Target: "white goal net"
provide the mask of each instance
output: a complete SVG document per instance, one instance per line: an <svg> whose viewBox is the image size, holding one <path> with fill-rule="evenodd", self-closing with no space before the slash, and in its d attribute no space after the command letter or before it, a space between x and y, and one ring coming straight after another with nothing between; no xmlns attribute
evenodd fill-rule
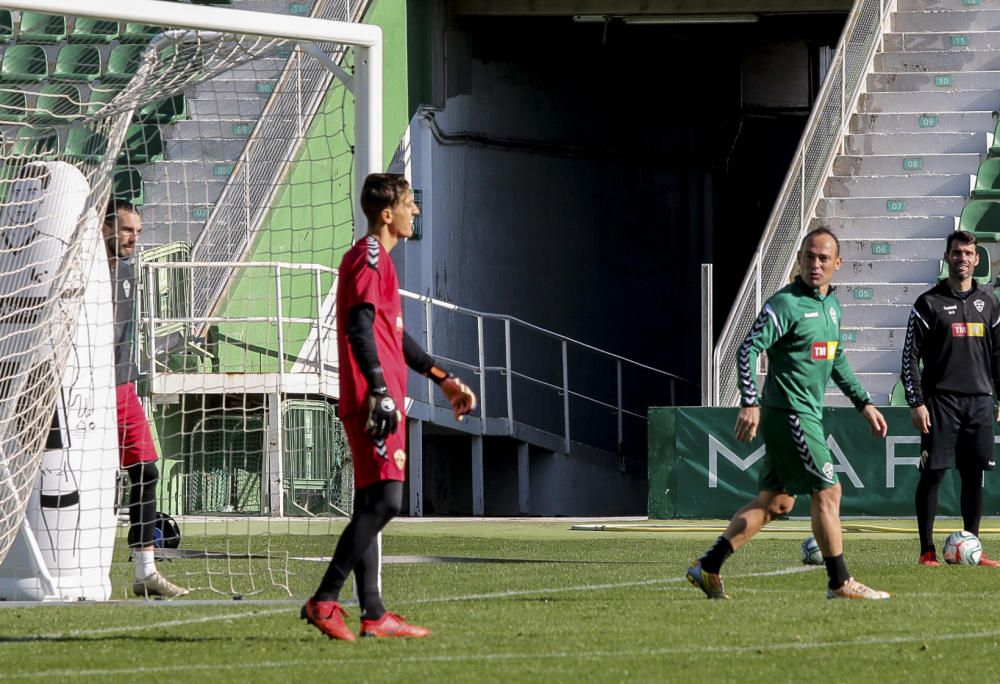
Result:
<svg viewBox="0 0 1000 684"><path fill-rule="evenodd" d="M332 304L338 257L352 241L356 179L381 166L381 56L378 31L359 23L366 0L230 0L227 7L204 7L149 0L21 0L0 11L0 571L0 592L44 567L43 597L97 597L65 577L105 572L106 558L98 548L114 544L110 581L114 597L123 598L131 586L124 507L108 532L106 516L129 504L126 487L113 484L119 460L108 339L111 289L100 226L110 197L136 206L144 226L133 262L138 286L133 351L140 378L136 385L154 434L158 459L157 508L165 516L156 533L162 571L184 587L222 595L287 595L299 581L305 591L323 572L309 538L322 534L328 557L330 520L350 514L353 481L345 439L334 410L337 383Z"/></svg>

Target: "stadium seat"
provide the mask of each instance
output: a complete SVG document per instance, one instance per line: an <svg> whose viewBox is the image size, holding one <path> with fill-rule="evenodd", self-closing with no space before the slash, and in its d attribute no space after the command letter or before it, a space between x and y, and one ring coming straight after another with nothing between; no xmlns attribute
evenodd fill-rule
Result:
<svg viewBox="0 0 1000 684"><path fill-rule="evenodd" d="M121 31L119 38L122 43L147 43L157 34L166 30L164 27L129 22L124 25Z"/></svg>
<svg viewBox="0 0 1000 684"><path fill-rule="evenodd" d="M45 14L40 12L24 11L21 15L17 38L19 42L25 43L46 44L57 43L66 39L68 35L66 17L62 15Z"/></svg>
<svg viewBox="0 0 1000 684"><path fill-rule="evenodd" d="M0 42L7 42L13 39L14 35L14 25L12 13L10 10L0 10Z"/></svg>
<svg viewBox="0 0 1000 684"><path fill-rule="evenodd" d="M70 129L67 138L64 153L65 157L73 160L97 162L102 160L106 154L108 146L108 141L105 135L85 127L77 127Z"/></svg>
<svg viewBox="0 0 1000 684"><path fill-rule="evenodd" d="M74 26L68 37L70 43L109 43L119 38L120 25L118 21L93 19L84 17L80 17L75 20Z"/></svg>
<svg viewBox="0 0 1000 684"><path fill-rule="evenodd" d="M959 229L974 233L977 237L977 241L995 243L1000 241L1000 203L989 200L970 200L963 208L959 221Z"/></svg>
<svg viewBox="0 0 1000 684"><path fill-rule="evenodd" d="M988 152L990 157L1000 157L1000 123L999 121L995 129L993 142Z"/></svg>
<svg viewBox="0 0 1000 684"><path fill-rule="evenodd" d="M983 161L979 167L976 178L975 186L971 194L972 198L977 199L1000 199L1000 158L990 158Z"/></svg>
<svg viewBox="0 0 1000 684"><path fill-rule="evenodd" d="M102 62L100 50L94 45L67 45L60 50L56 59L56 64L52 74L53 79L65 81L74 81L91 82L101 77Z"/></svg>
<svg viewBox="0 0 1000 684"><path fill-rule="evenodd" d="M117 169L113 177L113 194L116 199L122 199L130 202L134 205L139 206L143 205L143 184L140 172L136 168L127 167Z"/></svg>
<svg viewBox="0 0 1000 684"><path fill-rule="evenodd" d="M17 86L7 85L0 88L0 124L20 123L26 119L27 103L27 97L24 91Z"/></svg>
<svg viewBox="0 0 1000 684"><path fill-rule="evenodd" d="M108 88L92 89L89 100L87 103L86 112L89 116L95 114L102 109L105 105L113 100L122 91L117 87L110 87Z"/></svg>
<svg viewBox="0 0 1000 684"><path fill-rule="evenodd" d="M901 381L897 381L893 387L890 394L889 403L890 407L907 407L908 405L906 399L904 386Z"/></svg>
<svg viewBox="0 0 1000 684"><path fill-rule="evenodd" d="M168 124L187 118L186 101L183 93L151 103L139 109L136 115L136 121L140 123Z"/></svg>
<svg viewBox="0 0 1000 684"><path fill-rule="evenodd" d="M34 109L28 117L29 123L44 124L51 124L66 123L68 118L77 117L81 114L82 104L82 97L78 87L71 84L52 84L44 86L38 95Z"/></svg>
<svg viewBox="0 0 1000 684"><path fill-rule="evenodd" d="M984 245L977 245L977 252L979 255L979 263L973 273L973 277L978 284L992 286L992 268L991 255ZM938 280L943 280L947 278L949 274L948 262L941 260Z"/></svg>
<svg viewBox="0 0 1000 684"><path fill-rule="evenodd" d="M0 67L0 80L10 82L40 82L48 78L48 62L45 50L41 45L15 45L5 49Z"/></svg>
<svg viewBox="0 0 1000 684"><path fill-rule="evenodd" d="M141 61L142 55L146 45L121 44L113 48L108 58L108 66L102 78L102 82L125 84L134 76Z"/></svg>
<svg viewBox="0 0 1000 684"><path fill-rule="evenodd" d="M23 126L17 130L16 137L11 147L10 156L17 158L29 157L35 159L49 159L54 158L58 150L58 134L54 128L39 129L32 126Z"/></svg>
<svg viewBox="0 0 1000 684"><path fill-rule="evenodd" d="M148 163L163 160L163 142L161 132L158 125L144 124L132 124L127 129L122 151L119 157L119 165L131 165Z"/></svg>

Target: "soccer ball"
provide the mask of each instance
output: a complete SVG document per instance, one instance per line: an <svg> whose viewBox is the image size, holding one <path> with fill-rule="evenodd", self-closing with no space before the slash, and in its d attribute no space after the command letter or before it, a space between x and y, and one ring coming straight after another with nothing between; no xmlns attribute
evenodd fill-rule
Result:
<svg viewBox="0 0 1000 684"><path fill-rule="evenodd" d="M978 565L983 551L980 540L973 534L964 530L951 533L945 540L943 547L943 556L945 561L950 564Z"/></svg>
<svg viewBox="0 0 1000 684"><path fill-rule="evenodd" d="M800 549L801 551L801 560L804 565L824 565L821 551L814 536L810 536L802 542Z"/></svg>

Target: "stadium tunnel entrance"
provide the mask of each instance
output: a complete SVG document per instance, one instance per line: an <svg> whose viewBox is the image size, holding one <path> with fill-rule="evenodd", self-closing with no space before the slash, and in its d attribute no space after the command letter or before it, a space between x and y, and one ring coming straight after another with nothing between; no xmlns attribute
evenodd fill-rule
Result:
<svg viewBox="0 0 1000 684"><path fill-rule="evenodd" d="M507 314L694 381L678 387L677 404L697 405L701 346L700 263L715 264L714 329L719 332L768 218L833 53L851 3L845 0L806 0L802 2L648 2L640 3L450 0L419 22L409 21L411 42L418 45L422 25L424 54L410 63L411 103L417 91L421 105L411 123L413 176L424 206L422 245L398 256L403 286L478 310ZM465 513L465 506L433 493L463 488L446 480L425 487L425 514ZM454 462L456 451L428 434L424 454L428 480L437 480L435 460ZM632 473L645 479L644 443L626 455ZM697 14L699 23L674 23L679 15ZM667 396L650 400L652 405L669 405ZM645 500L627 510L645 510Z"/></svg>

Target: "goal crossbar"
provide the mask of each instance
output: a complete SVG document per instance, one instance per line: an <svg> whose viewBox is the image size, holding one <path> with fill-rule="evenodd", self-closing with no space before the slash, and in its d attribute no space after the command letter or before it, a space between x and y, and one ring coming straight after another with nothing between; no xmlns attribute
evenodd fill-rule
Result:
<svg viewBox="0 0 1000 684"><path fill-rule="evenodd" d="M382 32L380 26L226 8L184 4L182 12L178 11L178 5L157 0L43 0L7 0L3 6L11 9L73 15L97 19L128 21L177 28L271 37L306 43L329 42L355 46L358 53L351 88L355 97L356 135L355 164L356 188L362 187L365 175L382 171L382 99Z"/></svg>

